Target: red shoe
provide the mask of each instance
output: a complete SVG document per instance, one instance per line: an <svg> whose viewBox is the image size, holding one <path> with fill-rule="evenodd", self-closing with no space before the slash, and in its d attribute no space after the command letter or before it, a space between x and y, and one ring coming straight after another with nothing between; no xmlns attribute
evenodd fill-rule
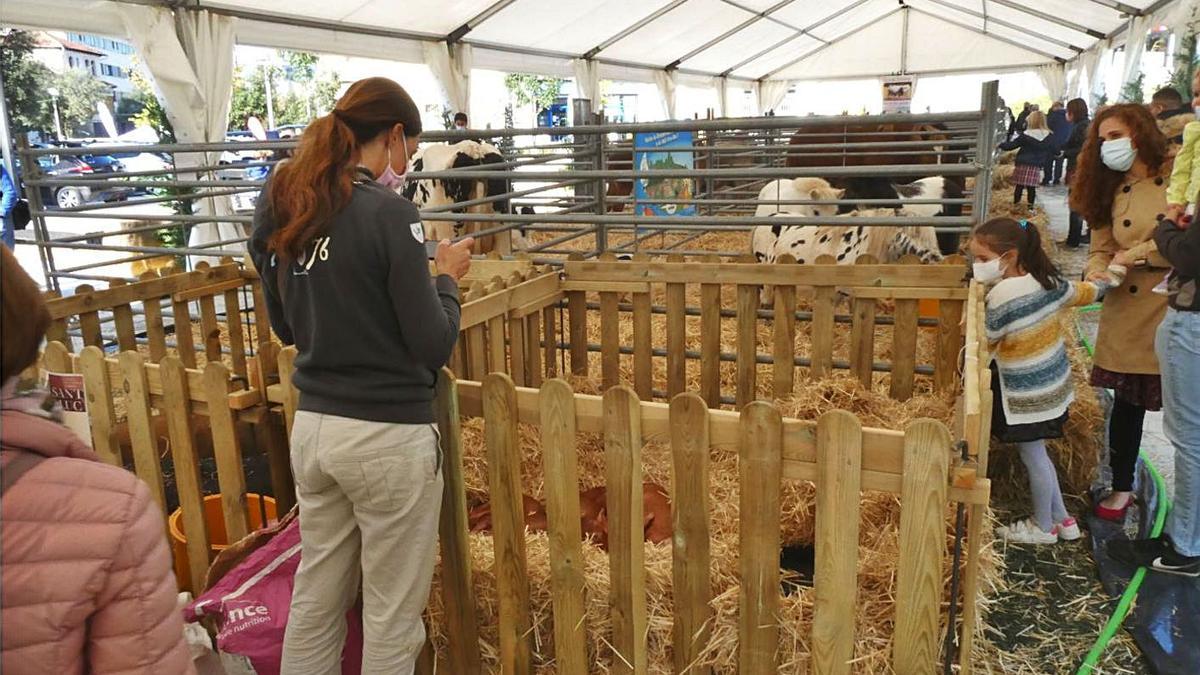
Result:
<svg viewBox="0 0 1200 675"><path fill-rule="evenodd" d="M1108 521L1120 523L1124 522L1126 513L1135 500L1131 496L1124 506L1118 509L1109 508L1104 506L1102 502L1097 502L1094 508L1094 512L1097 517Z"/></svg>

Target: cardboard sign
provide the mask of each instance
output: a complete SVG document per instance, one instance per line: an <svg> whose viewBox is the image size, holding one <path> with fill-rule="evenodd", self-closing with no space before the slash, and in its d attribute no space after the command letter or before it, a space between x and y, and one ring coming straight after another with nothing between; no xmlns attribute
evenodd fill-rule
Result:
<svg viewBox="0 0 1200 675"><path fill-rule="evenodd" d="M60 373L47 373L47 385L51 395L63 409L63 423L85 442L90 447L92 443L84 380L82 374Z"/></svg>

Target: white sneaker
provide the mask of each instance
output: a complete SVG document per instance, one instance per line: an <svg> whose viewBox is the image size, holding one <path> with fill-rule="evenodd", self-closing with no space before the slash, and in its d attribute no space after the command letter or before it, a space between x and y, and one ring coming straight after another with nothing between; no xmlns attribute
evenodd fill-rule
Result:
<svg viewBox="0 0 1200 675"><path fill-rule="evenodd" d="M1056 531L1046 532L1036 525L1031 518L1014 522L1010 525L997 528L997 536L1009 542L1021 544L1053 544L1058 542L1059 536Z"/></svg>
<svg viewBox="0 0 1200 675"><path fill-rule="evenodd" d="M1063 541L1073 541L1079 539L1082 535L1077 522L1074 518L1068 517L1061 522L1055 525L1052 532L1056 533L1059 539Z"/></svg>

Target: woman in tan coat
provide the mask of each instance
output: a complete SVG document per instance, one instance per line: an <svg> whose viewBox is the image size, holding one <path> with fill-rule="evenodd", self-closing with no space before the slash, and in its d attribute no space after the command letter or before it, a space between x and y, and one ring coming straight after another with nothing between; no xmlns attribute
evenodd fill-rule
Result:
<svg viewBox="0 0 1200 675"><path fill-rule="evenodd" d="M1146 410L1161 410L1162 398L1159 367L1154 348L1155 331L1167 311L1167 297L1151 291L1171 266L1158 252L1153 239L1154 230L1166 212L1167 144L1150 113L1142 105L1125 104L1108 107L1096 115L1078 159L1078 172L1071 196L1071 207L1089 222L1093 235L1086 275L1101 276L1111 262L1130 267L1124 283L1106 296L1101 314L1091 384L1112 389L1115 397L1109 428L1110 463L1113 475L1112 492L1095 507L1099 517L1120 521L1133 498L1133 478Z"/></svg>

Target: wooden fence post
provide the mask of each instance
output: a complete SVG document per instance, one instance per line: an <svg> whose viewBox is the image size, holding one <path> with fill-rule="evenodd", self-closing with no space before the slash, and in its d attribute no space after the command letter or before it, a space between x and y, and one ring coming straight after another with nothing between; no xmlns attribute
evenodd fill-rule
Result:
<svg viewBox="0 0 1200 675"><path fill-rule="evenodd" d="M654 372L652 354L652 310L651 293L633 293L632 298L633 310L634 388L640 399L648 401L653 399L653 376Z"/></svg>
<svg viewBox="0 0 1200 675"><path fill-rule="evenodd" d="M780 399L787 397L794 391L795 367L794 363L796 318L795 319L796 297L796 287L791 285L776 285L774 289L773 350L773 394L775 398ZM794 264L794 259L786 253L777 264Z"/></svg>
<svg viewBox="0 0 1200 675"><path fill-rule="evenodd" d="M517 433L518 412L515 388L511 378L504 374L497 373L486 376L483 382L483 406L493 529L495 573L499 598L499 633L501 673L522 674L531 672L531 613L526 559L523 496L521 485L521 450Z"/></svg>
<svg viewBox="0 0 1200 675"><path fill-rule="evenodd" d="M177 491L187 538L186 549L188 553L191 589L194 593L203 588L210 560L210 552L198 464L194 446L191 419L192 408L189 391L187 374L179 357L168 356L160 364L160 373L163 390L163 412L166 416Z"/></svg>
<svg viewBox="0 0 1200 675"><path fill-rule="evenodd" d="M86 396L94 449L102 461L117 466L123 466L120 446L114 437L115 418L112 394L113 389L107 363L103 353L99 347L90 344L84 348L79 357L79 368L84 377Z"/></svg>
<svg viewBox="0 0 1200 675"><path fill-rule="evenodd" d="M740 604L738 658L739 673L743 675L773 675L778 672L777 655L779 640L778 614L781 594L779 564L781 545L780 537L782 456L782 419L779 411L772 404L756 401L743 408L740 419L739 480L740 507L739 538Z"/></svg>
<svg viewBox="0 0 1200 675"><path fill-rule="evenodd" d="M919 420L909 425L905 432L903 473L901 497L900 551L897 575L896 612L893 665L898 675L933 673L938 655L939 619L943 588L942 566L945 549L945 520L951 447L950 435L943 424L932 420Z"/></svg>
<svg viewBox="0 0 1200 675"><path fill-rule="evenodd" d="M686 285L682 283L666 283L666 330L667 396L672 397L686 390L687 369L686 348ZM673 255L668 258L668 262L683 262L683 257Z"/></svg>
<svg viewBox="0 0 1200 675"><path fill-rule="evenodd" d="M606 389L615 386L619 383L620 359L619 351L620 343L620 328L618 308L618 294L614 292L600 292L600 301L601 373L602 387Z"/></svg>
<svg viewBox="0 0 1200 675"><path fill-rule="evenodd" d="M230 383L229 370L219 361L214 360L207 363L204 372L204 390L211 430L214 456L216 462L222 509L228 541L235 542L245 537L249 530L244 469L241 450L234 424L233 414L228 405L228 396Z"/></svg>
<svg viewBox="0 0 1200 675"><path fill-rule="evenodd" d="M606 390L603 396L604 438L606 453L607 505L609 526L610 596L613 629L612 642L614 652L612 672L644 675L647 671L647 619L644 580L644 530L641 450L642 442L640 405L635 393L627 387L621 386Z"/></svg>
<svg viewBox="0 0 1200 675"><path fill-rule="evenodd" d="M816 498L816 559L814 579L813 670L819 675L849 675L854 646L862 463L862 426L857 417L845 411L835 410L821 415L817 427L817 468L819 476Z"/></svg>
<svg viewBox="0 0 1200 675"><path fill-rule="evenodd" d="M811 335L812 347L810 375L814 379L824 377L832 373L835 320L834 303L836 292L835 286L816 286L814 290L813 317L811 324ZM817 264L835 264L836 260L831 255L818 256Z"/></svg>
<svg viewBox="0 0 1200 675"><path fill-rule="evenodd" d="M708 643L711 633L712 610L710 604L712 597L710 553L709 457L710 453L708 408L705 399L691 393L677 395L670 403L670 423L673 458L673 567L672 592L674 604L673 647L675 673L687 672L702 675L712 672L710 667L693 665Z"/></svg>
<svg viewBox="0 0 1200 675"><path fill-rule="evenodd" d="M471 569L465 487L462 465L461 430L456 381L452 373L444 367L438 375L435 408L442 452L443 495L439 526L441 553L441 572L449 671L455 673L477 673L482 671Z"/></svg>
<svg viewBox="0 0 1200 675"><path fill-rule="evenodd" d="M700 394L710 407L717 408L721 403L721 363L720 359L721 347L721 286L715 283L701 284L701 371ZM705 257L705 262L712 263L720 261L716 256Z"/></svg>
<svg viewBox="0 0 1200 675"><path fill-rule="evenodd" d="M150 393L145 368L145 358L137 351L128 351L120 354L119 359L122 376L122 388L125 393L128 425L135 472L149 487L152 495L165 514L167 505L160 462L158 437L155 432L150 409Z"/></svg>
<svg viewBox="0 0 1200 675"><path fill-rule="evenodd" d="M544 382L539 395L539 402L545 482L545 494L548 523L554 626L554 641L557 672L566 675L586 675L588 668L586 641L585 603L577 458L574 395L569 385L561 379Z"/></svg>
<svg viewBox="0 0 1200 675"><path fill-rule="evenodd" d="M741 408L757 398L757 313L759 298L758 287L749 285L738 285L737 290L737 329L736 364L737 380L736 405Z"/></svg>
<svg viewBox="0 0 1200 675"><path fill-rule="evenodd" d="M897 400L904 401L912 397L914 386L918 332L918 299L896 298L895 303L892 345L892 365L889 388L890 397Z"/></svg>

